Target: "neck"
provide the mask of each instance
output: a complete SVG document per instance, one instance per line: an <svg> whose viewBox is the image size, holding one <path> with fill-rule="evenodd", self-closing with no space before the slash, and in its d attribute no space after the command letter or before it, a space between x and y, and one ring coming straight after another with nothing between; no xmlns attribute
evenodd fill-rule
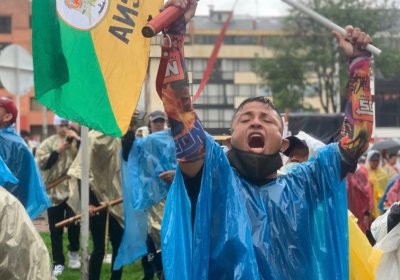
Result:
<svg viewBox="0 0 400 280"><path fill-rule="evenodd" d="M279 152L271 155L263 155L246 152L239 150L232 146L232 149L227 153L228 159L231 165L236 169L240 176L249 180L260 186L265 185L268 181L273 180L277 178L277 172L282 165L282 160L280 156Z"/></svg>

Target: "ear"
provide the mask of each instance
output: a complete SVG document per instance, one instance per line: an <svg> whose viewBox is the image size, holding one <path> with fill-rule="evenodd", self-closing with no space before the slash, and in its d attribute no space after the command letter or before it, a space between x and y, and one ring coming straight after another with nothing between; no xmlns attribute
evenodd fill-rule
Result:
<svg viewBox="0 0 400 280"><path fill-rule="evenodd" d="M280 150L282 153L286 151L288 149L289 145L289 140L285 139L282 139L281 149Z"/></svg>
<svg viewBox="0 0 400 280"><path fill-rule="evenodd" d="M6 113L3 118L4 123L5 122L8 122L12 120L13 116L11 113Z"/></svg>

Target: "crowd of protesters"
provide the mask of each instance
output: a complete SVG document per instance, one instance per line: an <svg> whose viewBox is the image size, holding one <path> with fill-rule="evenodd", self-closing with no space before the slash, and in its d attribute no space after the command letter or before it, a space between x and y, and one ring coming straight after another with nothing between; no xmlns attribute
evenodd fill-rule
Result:
<svg viewBox="0 0 400 280"><path fill-rule="evenodd" d="M349 61L349 103L338 143L325 144L303 132L286 138L283 120L271 101L264 97L249 98L239 105L232 120L232 135L223 148L206 133L191 104L188 77L183 54L185 26L196 10L196 0L171 0L166 4L184 7L188 11L165 31L169 36L169 44L162 44L161 69L174 61L182 74L172 78L161 71L158 78L163 84L158 89L165 110L149 113L147 128L139 127L137 115L133 116L129 131L121 138L113 138L93 130L89 131L89 201L90 227L93 245L89 263L89 279L100 279L101 269L106 253L108 237L112 245L111 279L121 279L124 265L141 256L144 279L308 279L345 279L348 274L347 241L347 208L355 217L359 228L373 246L389 239L390 233L400 221L400 185L399 146L374 150L370 139L373 119L369 115L357 116L350 102L371 99L369 86L360 89L354 84L358 78L369 85L370 55L364 47L372 41L369 35L351 26L346 27L349 40L338 33L333 33ZM5 187L0 190L0 239L0 279L11 279L25 273L33 279L53 279L64 273L66 261L63 250L64 228L56 225L80 213L81 169L81 142L79 126L56 115L54 119L55 134L36 144L30 138L29 131L16 135L15 123L18 112L11 98L0 97L0 184ZM79 269L81 265L79 253L79 222L68 223L68 268ZM51 240L51 258L31 223L38 215L45 215L48 222Z"/></svg>

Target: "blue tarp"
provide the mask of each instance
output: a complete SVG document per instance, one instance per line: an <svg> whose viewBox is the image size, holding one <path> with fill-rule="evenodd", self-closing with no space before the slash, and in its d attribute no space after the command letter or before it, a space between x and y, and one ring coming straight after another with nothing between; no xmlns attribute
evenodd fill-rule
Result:
<svg viewBox="0 0 400 280"><path fill-rule="evenodd" d="M7 183L4 187L17 198L24 206L28 214L32 220L36 218L51 205L49 198L46 192L44 184L34 159L33 155L24 141L18 134L17 136L14 125L9 127L0 129L0 155L11 171L18 180L18 184Z"/></svg>
<svg viewBox="0 0 400 280"><path fill-rule="evenodd" d="M192 233L190 201L187 194L181 172L178 170L167 199L162 228L162 244L164 273L167 279L292 279L348 279L348 249L347 204L345 183L340 179L340 157L338 145L332 144L320 149L316 157L304 164L300 164L292 173L280 177L261 187L254 185L240 177L231 167L221 148L209 137L206 143L206 157L196 212L195 222Z"/></svg>
<svg viewBox="0 0 400 280"><path fill-rule="evenodd" d="M136 139L130 152L128 162L122 161L121 166L124 215L124 232L121 244L119 248L114 267L114 269L119 269L121 266L129 264L147 253L146 241L147 231L147 218L145 209L157 203L167 196L170 185L159 178L160 173L171 170L175 170L176 166L175 149L173 139L168 130L154 133L144 138Z"/></svg>

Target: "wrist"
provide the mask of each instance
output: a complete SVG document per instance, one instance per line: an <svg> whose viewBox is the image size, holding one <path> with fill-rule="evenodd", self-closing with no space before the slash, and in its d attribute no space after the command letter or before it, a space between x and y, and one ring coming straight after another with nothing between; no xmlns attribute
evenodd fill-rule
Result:
<svg viewBox="0 0 400 280"><path fill-rule="evenodd" d="M186 33L186 21L184 15L182 15L169 26L165 29L165 33L169 35L185 35Z"/></svg>
<svg viewBox="0 0 400 280"><path fill-rule="evenodd" d="M349 60L349 65L352 65L362 60L370 59L371 57L371 53L365 50L365 51L358 53L357 54L353 56L348 58Z"/></svg>

